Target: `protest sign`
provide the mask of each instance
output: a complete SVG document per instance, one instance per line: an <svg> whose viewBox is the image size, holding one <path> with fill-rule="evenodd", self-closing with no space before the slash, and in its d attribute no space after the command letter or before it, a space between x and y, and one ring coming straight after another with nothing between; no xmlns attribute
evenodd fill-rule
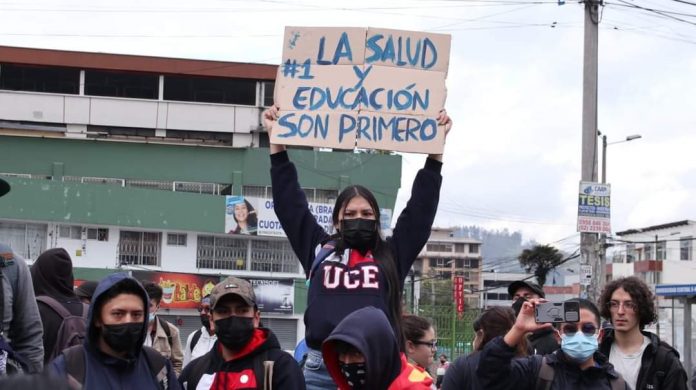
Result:
<svg viewBox="0 0 696 390"><path fill-rule="evenodd" d="M446 96L445 82L449 63L450 35L386 29L286 27L283 45L283 61L278 71L275 87L275 102L280 108L280 116L273 128L271 141L280 144L352 149L356 147L396 151L427 153L441 153L444 146L444 127L437 125L436 117L445 104Z"/></svg>

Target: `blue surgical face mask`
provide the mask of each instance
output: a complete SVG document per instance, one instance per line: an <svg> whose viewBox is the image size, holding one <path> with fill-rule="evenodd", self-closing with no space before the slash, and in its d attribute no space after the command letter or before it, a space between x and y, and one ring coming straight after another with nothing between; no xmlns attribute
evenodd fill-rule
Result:
<svg viewBox="0 0 696 390"><path fill-rule="evenodd" d="M562 335L561 349L565 354L574 360L581 363L586 361L593 356L593 355L598 349L598 341L596 335L587 335L580 331L579 331L572 335Z"/></svg>
<svg viewBox="0 0 696 390"><path fill-rule="evenodd" d="M149 312L148 316L148 320L150 324L151 323L154 322L156 314L157 313L151 312Z"/></svg>

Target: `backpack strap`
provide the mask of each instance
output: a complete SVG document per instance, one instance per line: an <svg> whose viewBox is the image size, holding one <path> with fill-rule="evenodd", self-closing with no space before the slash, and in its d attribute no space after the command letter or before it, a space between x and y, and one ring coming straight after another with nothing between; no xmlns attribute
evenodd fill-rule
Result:
<svg viewBox="0 0 696 390"><path fill-rule="evenodd" d="M662 341L658 345L657 351L654 359L647 373L646 383L653 385L656 390L660 388L666 374L665 366L667 362L667 356L670 351L670 349L662 344Z"/></svg>
<svg viewBox="0 0 696 390"><path fill-rule="evenodd" d="M319 266L329 255L335 251L336 241L331 240L323 244L321 248L315 257L310 268L307 279L306 284L308 287L312 277Z"/></svg>
<svg viewBox="0 0 696 390"><path fill-rule="evenodd" d="M547 356L542 356L541 366L538 375L536 387L536 390L550 390L554 377L555 373L553 367L550 366L547 361Z"/></svg>
<svg viewBox="0 0 696 390"><path fill-rule="evenodd" d="M274 361L267 360L263 362L264 366L264 390L272 390L273 386L272 387L273 381L273 375Z"/></svg>
<svg viewBox="0 0 696 390"><path fill-rule="evenodd" d="M54 298L46 295L41 295L36 297L37 302L43 303L49 307L58 314L61 318L63 320L72 315L63 305Z"/></svg>
<svg viewBox="0 0 696 390"><path fill-rule="evenodd" d="M81 390L85 380L86 361L85 352L83 346L74 346L62 351L64 357L69 387L74 390Z"/></svg>
<svg viewBox="0 0 696 390"><path fill-rule="evenodd" d="M194 332L190 345L190 352L192 353L200 338L202 334L202 330L200 329L199 329L195 332Z"/></svg>
<svg viewBox="0 0 696 390"><path fill-rule="evenodd" d="M626 383L623 377L619 375L619 376L610 380L611 388L613 390L626 390Z"/></svg>
<svg viewBox="0 0 696 390"><path fill-rule="evenodd" d="M155 378L157 382L160 387L160 389L165 390L169 389L168 376L169 371L167 365L167 360L157 351L149 347L143 346L143 351L149 367L151 372Z"/></svg>
<svg viewBox="0 0 696 390"><path fill-rule="evenodd" d="M267 381L265 364L268 360L268 351L264 349L264 351L256 355L253 360L253 369L256 380L257 385L257 389L264 390L269 388L266 386L270 386L270 383L267 384L266 379Z"/></svg>
<svg viewBox="0 0 696 390"><path fill-rule="evenodd" d="M163 330L167 337L168 343L171 349L173 346L171 331L167 323L158 316L157 318L160 328L161 326Z"/></svg>

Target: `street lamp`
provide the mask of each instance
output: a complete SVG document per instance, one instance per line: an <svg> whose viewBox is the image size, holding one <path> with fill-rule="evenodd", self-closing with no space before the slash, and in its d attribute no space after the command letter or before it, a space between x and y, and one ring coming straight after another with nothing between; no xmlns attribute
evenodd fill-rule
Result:
<svg viewBox="0 0 696 390"><path fill-rule="evenodd" d="M606 134L602 134L602 170L601 183L606 185L606 173L607 161L606 156L607 146L609 145L626 142L642 138L642 136L638 134L630 135L623 140L607 143L607 138ZM606 234L602 233L600 237L599 262L600 266L598 270L599 281L598 286L599 289L603 288L605 282L606 256L607 245L606 242Z"/></svg>
<svg viewBox="0 0 696 390"><path fill-rule="evenodd" d="M607 146L609 145L626 142L642 138L642 136L638 134L630 135L623 140L607 143L607 137L605 133L602 137L602 173L601 182L606 185L606 156Z"/></svg>

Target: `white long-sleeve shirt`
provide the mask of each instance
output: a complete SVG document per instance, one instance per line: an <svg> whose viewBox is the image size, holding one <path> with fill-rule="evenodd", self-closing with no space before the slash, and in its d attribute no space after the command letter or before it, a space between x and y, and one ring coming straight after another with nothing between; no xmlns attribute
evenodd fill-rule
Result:
<svg viewBox="0 0 696 390"><path fill-rule="evenodd" d="M191 345L193 337L196 332L192 333L188 336L184 351L183 367L193 360L207 353L212 348L214 344L217 339L216 335L210 335L205 327L200 327L201 335L192 351L191 349Z"/></svg>

